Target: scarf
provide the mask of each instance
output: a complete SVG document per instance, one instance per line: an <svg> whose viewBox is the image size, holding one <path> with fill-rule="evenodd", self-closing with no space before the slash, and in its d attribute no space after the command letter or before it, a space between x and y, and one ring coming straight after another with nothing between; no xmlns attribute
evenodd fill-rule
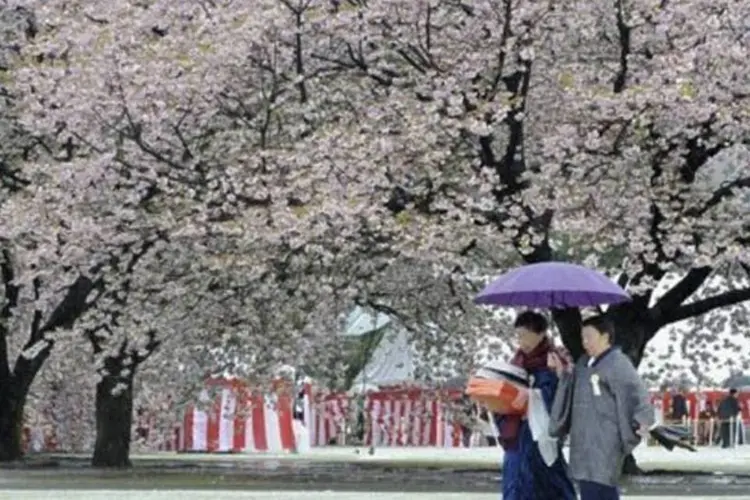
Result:
<svg viewBox="0 0 750 500"><path fill-rule="evenodd" d="M564 362L569 358L566 354L556 349L549 338L545 336L535 348L531 352L526 353L519 349L510 361L511 364L522 368L529 372L547 368L548 364L548 355L552 352L557 352ZM515 450L518 446L518 440L522 419L520 416L510 415L505 415L500 418L498 423L500 436L499 441L505 450Z"/></svg>

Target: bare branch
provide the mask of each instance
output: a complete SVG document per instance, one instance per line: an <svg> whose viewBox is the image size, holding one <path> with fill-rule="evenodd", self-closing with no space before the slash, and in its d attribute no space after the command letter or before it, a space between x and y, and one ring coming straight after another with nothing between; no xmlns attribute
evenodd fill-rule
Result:
<svg viewBox="0 0 750 500"><path fill-rule="evenodd" d="M750 287L730 291L685 305L671 311L665 312L663 319L665 325L677 322L704 314L715 309L729 306L750 300Z"/></svg>

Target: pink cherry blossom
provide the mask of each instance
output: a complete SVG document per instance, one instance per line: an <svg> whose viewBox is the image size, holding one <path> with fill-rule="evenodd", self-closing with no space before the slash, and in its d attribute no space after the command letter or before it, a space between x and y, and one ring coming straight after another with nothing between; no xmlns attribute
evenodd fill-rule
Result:
<svg viewBox="0 0 750 500"><path fill-rule="evenodd" d="M470 369L488 338L507 333L507 319L473 307L471 297L489 277L512 265L550 259L578 260L619 277L636 300L616 310L626 352L639 362L645 344L666 324L692 319L691 350L711 350L704 341L723 318L708 312L726 305L738 333L746 326L749 208L748 36L741 23L750 16L750 4L726 0L559 2L523 0L333 2L329 0L139 1L18 1L26 10L3 19L8 46L3 84L13 98L3 106L2 153L12 161L0 171L0 238L5 290L2 339L10 357L0 356L0 379L22 385L38 379L41 402L52 389L67 394L79 378L86 391L104 376L135 377L138 403L175 407L190 399L206 374L231 372L263 384L273 378L278 365L316 366L321 385L337 386L345 363L335 332L354 303L389 312L410 332L423 378L436 381ZM556 314L562 336L575 353L576 315ZM668 292L656 298L655 287L668 276L680 276ZM731 277L729 289L717 290L710 279L720 273ZM76 308L60 308L77 293Z"/></svg>

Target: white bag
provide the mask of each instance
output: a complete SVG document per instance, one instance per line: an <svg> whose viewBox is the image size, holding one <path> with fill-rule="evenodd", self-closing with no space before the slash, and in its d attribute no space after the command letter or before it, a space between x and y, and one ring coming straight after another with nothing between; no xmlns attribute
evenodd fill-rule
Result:
<svg viewBox="0 0 750 500"><path fill-rule="evenodd" d="M530 389L529 393L528 418L529 426L533 440L537 442L542 458L547 466L552 466L557 459L559 451L557 438L551 437L548 430L549 428L550 418L544 402L542 394L540 389Z"/></svg>

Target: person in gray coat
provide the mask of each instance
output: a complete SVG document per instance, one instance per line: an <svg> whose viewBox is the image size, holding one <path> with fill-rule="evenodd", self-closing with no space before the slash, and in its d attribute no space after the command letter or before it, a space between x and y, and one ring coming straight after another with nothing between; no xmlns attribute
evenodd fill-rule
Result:
<svg viewBox="0 0 750 500"><path fill-rule="evenodd" d="M630 360L614 343L614 327L611 321L602 315L584 320L581 335L585 354L568 370L556 354L551 354L548 361L549 366L558 372L560 380L551 412L550 435L560 438L570 435L570 475L577 481L582 500L619 500L618 484L624 460L654 426L655 420L654 410L650 403L647 390Z"/></svg>

